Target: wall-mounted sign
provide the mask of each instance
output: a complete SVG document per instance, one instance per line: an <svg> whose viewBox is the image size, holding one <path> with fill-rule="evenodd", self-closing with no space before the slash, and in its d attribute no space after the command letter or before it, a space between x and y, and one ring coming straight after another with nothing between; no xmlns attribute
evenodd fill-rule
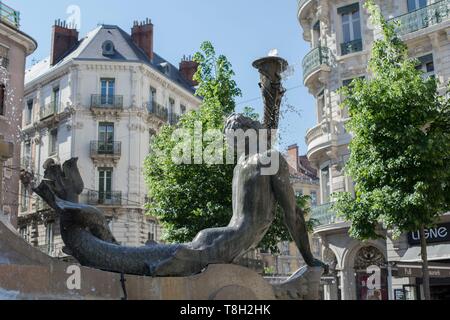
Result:
<svg viewBox="0 0 450 320"><path fill-rule="evenodd" d="M431 243L450 242L450 222L445 224L441 224L434 228L428 229L425 230L425 236L427 240L427 243ZM412 246L420 245L420 232L416 231L408 234L408 243Z"/></svg>
<svg viewBox="0 0 450 320"><path fill-rule="evenodd" d="M403 278L407 277L422 278L423 274L422 269L420 265L419 265L415 267L411 266L412 267L406 266L398 266L398 270L395 274L396 277ZM445 268L431 267L429 271L431 279L432 278L449 278L450 276L450 270L449 268Z"/></svg>

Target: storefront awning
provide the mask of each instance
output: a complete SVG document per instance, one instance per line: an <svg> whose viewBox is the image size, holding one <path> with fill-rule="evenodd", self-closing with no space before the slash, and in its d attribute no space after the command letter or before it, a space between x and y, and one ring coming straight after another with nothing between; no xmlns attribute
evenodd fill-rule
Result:
<svg viewBox="0 0 450 320"><path fill-rule="evenodd" d="M428 261L450 260L450 243L441 244L433 245L428 246ZM400 260L400 262L422 262L421 253L421 247L412 247L407 250L404 256Z"/></svg>

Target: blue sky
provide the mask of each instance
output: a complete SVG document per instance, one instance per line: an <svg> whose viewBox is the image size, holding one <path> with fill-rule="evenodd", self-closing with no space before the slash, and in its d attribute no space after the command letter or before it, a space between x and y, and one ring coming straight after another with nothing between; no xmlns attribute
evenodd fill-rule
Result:
<svg viewBox="0 0 450 320"><path fill-rule="evenodd" d="M21 29L29 34L39 42L39 48L28 60L29 65L33 59L40 60L48 56L50 51L51 27L56 19L68 19L67 8L71 5L77 5L81 10L81 37L101 23L118 25L129 33L134 20L151 19L155 27L154 50L177 66L183 55L192 54L197 51L202 41L209 40L214 44L217 52L225 54L233 65L238 85L243 90L243 97L238 99L238 112L246 105L252 105L258 112L262 113L262 102L258 84L259 77L257 71L252 68L251 63L257 58L267 55L270 50L276 48L281 56L294 66L295 71L285 83L286 89L295 88L287 92L285 103L293 106L297 112L288 111L281 122L281 147L285 148L291 144L298 143L303 154L306 150L304 139L307 129L313 127L316 121L314 99L303 85L301 65L302 59L309 50L308 44L302 39L302 31L296 18L297 8L297 0L228 0L224 1L214 0L130 0L124 1L108 0L42 0L38 1L26 0L4 1L21 12Z"/></svg>

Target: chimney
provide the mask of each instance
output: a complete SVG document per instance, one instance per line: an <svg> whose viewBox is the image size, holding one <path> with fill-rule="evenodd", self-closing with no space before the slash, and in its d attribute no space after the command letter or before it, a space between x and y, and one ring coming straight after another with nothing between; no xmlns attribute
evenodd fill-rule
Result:
<svg viewBox="0 0 450 320"><path fill-rule="evenodd" d="M184 56L179 66L179 70L183 78L193 87L197 86L198 82L193 79L194 76L198 69L198 63L192 60L192 57L188 57Z"/></svg>
<svg viewBox="0 0 450 320"><path fill-rule="evenodd" d="M74 25L69 25L64 21L56 20L53 27L52 38L51 59L50 63L53 65L57 64L64 56L78 44L78 40L79 34Z"/></svg>
<svg viewBox="0 0 450 320"><path fill-rule="evenodd" d="M134 43L145 52L146 56L152 61L154 56L153 49L153 25L148 17L146 20L141 22L135 21L133 25L131 36Z"/></svg>
<svg viewBox="0 0 450 320"><path fill-rule="evenodd" d="M296 144L288 147L288 154L287 161L289 165L294 171L294 172L298 172L299 168L298 166L299 156L299 148L297 144Z"/></svg>

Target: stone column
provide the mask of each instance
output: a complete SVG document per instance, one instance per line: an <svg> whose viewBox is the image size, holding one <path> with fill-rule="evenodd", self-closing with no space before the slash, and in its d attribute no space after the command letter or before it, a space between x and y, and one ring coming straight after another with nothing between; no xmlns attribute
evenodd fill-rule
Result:
<svg viewBox="0 0 450 320"><path fill-rule="evenodd" d="M342 300L356 300L356 297L355 292L356 288L354 278L355 280L354 272L353 268L349 268L341 271L341 281L340 285L341 285Z"/></svg>
<svg viewBox="0 0 450 320"><path fill-rule="evenodd" d="M3 209L3 166L4 162L10 158L12 158L14 154L14 148L12 143L4 141L4 137L0 134L0 211L4 210Z"/></svg>

